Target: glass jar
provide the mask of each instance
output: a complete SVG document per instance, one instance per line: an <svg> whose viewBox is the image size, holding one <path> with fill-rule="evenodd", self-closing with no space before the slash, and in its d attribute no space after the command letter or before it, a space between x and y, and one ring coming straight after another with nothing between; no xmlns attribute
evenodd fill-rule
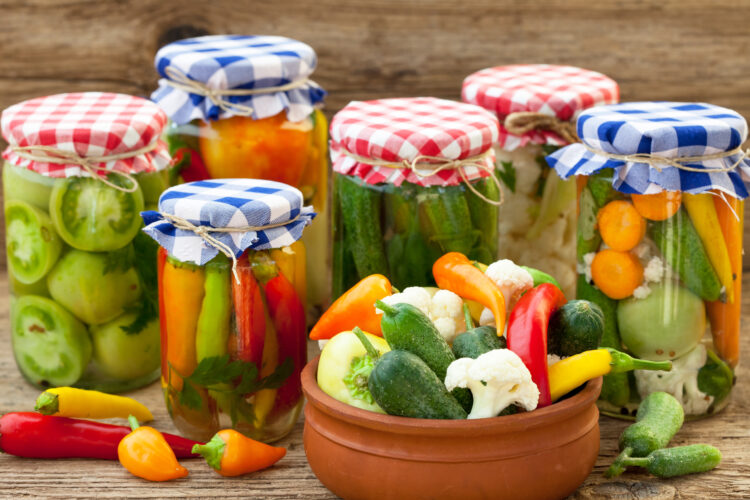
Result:
<svg viewBox="0 0 750 500"><path fill-rule="evenodd" d="M272 180L296 187L304 194L305 202L314 206L320 221L304 233L310 273L305 301L318 308L326 306L330 293L330 250L329 197L329 184L327 120L319 108L326 93L308 78L316 66L316 57L312 48L300 42L283 37L219 35L182 40L163 47L156 55L156 67L163 78L152 99L165 109L173 122L167 127L165 138L177 163L181 180L190 182L204 179L249 178ZM231 94L212 99L201 92L208 86L217 86L211 77L219 70L227 75L222 80ZM233 63L227 67L216 63L219 56L232 58Z"/></svg>
<svg viewBox="0 0 750 500"><path fill-rule="evenodd" d="M499 140L495 145L497 177L503 182L505 195L499 222L499 256L539 269L555 277L568 298L575 295L576 276L575 263L576 242L575 181L562 179L551 173L543 158L574 139L567 129L573 129L570 122L579 111L592 106L617 102L619 94L617 83L600 73L568 66L528 64L488 68L468 76L463 83L462 100L481 106L497 115L501 122Z"/></svg>
<svg viewBox="0 0 750 500"><path fill-rule="evenodd" d="M579 132L585 144L564 149L548 158L559 174L568 174L578 167L583 175L578 176L578 272L577 297L599 304L606 318L602 346L625 350L641 359L673 361L672 372L637 372L605 376L599 406L606 415L634 418L640 400L653 391L665 391L677 397L689 419L713 414L726 406L735 380L734 370L738 363L741 306L743 207L747 192L739 173L750 166L735 150L747 135L746 121L732 110L704 104L662 103L632 103L584 112L579 119ZM699 127L710 130L717 145L698 143L693 134L689 150L677 149L676 162L664 163L665 153L657 149L632 159L642 139L630 136L629 143L609 132L611 127L648 131L655 147L674 151L668 135L676 130L677 140L687 145L677 121L687 122L694 131ZM724 157L702 159L707 149L714 155L719 147ZM589 139L594 133L609 140L606 146ZM596 132L580 125L588 120L598 125ZM678 187L691 185L695 195L681 191ZM615 142L623 149L611 152ZM666 123L661 130L654 123ZM680 161L680 156L688 156L692 159ZM713 170L710 178L703 172ZM675 177L661 177L662 172Z"/></svg>
<svg viewBox="0 0 750 500"><path fill-rule="evenodd" d="M180 433L197 440L207 440L220 429L233 428L253 438L267 442L279 439L291 431L299 415L303 402L299 377L306 360L306 326L303 299L306 289L306 252L300 236L313 215L309 207L302 209L302 196L299 191L283 184L245 179L233 179L221 184L196 182L177 186L165 192L158 212L144 213L147 224L146 232L161 244L158 255L158 294L160 307L162 384L169 413ZM240 247L231 247L234 259L228 258L217 240L200 236L164 217L188 217L199 205L202 221L191 220L192 225L222 220L245 226L252 220L258 235L254 239L247 229L207 225L209 233L231 246L233 241L244 242ZM228 199L225 193L233 191L237 193ZM241 233L235 241L229 233Z"/></svg>
<svg viewBox="0 0 750 500"><path fill-rule="evenodd" d="M395 287L402 289L411 286L435 286L431 265L445 253L455 251L488 265L497 258L498 207L500 198L499 182L493 175L492 141L497 135L497 120L489 113L476 106L431 98L401 98L351 103L334 116L331 128L334 181L333 240L333 293L334 299L369 274L386 275Z"/></svg>
<svg viewBox="0 0 750 500"><path fill-rule="evenodd" d="M92 93L88 94L68 94L37 99L13 106L3 113L3 129L10 144L4 155L7 160L2 171L7 257L10 290L11 341L16 362L23 376L36 387L73 386L110 392L126 391L152 382L159 377L159 332L156 272L156 244L142 232L141 210L154 205L169 181L167 170L129 174L144 165L160 169L167 166L166 146L158 138L160 130L148 130L142 116L128 123L129 116L103 117L97 107L104 103L113 106L139 106L141 113L152 112L162 127L167 118L149 101L128 96ZM81 114L81 122L75 116L47 125L60 130L89 126L96 121L105 130L108 120L126 124L128 134L139 134L147 144L154 140L152 151L128 162L121 160L117 174L98 169L102 177L81 176L75 163L57 163L44 155L70 154L64 145L49 143L18 146L48 136L32 131L33 123L16 119L26 111L40 108L56 109L62 116L73 105ZM81 134L81 140L88 141L92 136ZM20 132L28 135L20 140Z"/></svg>

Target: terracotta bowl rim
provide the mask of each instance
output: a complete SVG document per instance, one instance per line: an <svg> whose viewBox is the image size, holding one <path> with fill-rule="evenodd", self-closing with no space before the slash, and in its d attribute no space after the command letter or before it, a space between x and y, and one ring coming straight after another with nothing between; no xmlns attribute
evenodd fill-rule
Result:
<svg viewBox="0 0 750 500"><path fill-rule="evenodd" d="M519 432L565 420L595 404L601 391L602 376L587 382L583 389L573 396L546 407L529 412L500 417L466 420L423 419L388 415L373 412L355 407L339 401L322 391L317 383L317 369L320 356L317 356L304 367L301 374L302 389L310 405L334 418L359 426L400 434L458 435L463 434L473 435L478 432L487 433L504 433Z"/></svg>

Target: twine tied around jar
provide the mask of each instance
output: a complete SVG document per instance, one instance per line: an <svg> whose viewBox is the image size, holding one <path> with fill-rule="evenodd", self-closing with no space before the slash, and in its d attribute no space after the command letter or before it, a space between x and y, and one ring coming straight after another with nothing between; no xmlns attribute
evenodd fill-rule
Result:
<svg viewBox="0 0 750 500"><path fill-rule="evenodd" d="M493 153L491 149L474 156L462 159L448 159L441 157L425 155L418 155L411 160L404 159L398 162L369 158L355 154L342 148L341 151L347 156L361 163L395 169L406 169L412 172L417 176L421 178L429 177L445 170L457 170L464 184L478 197L487 203L496 206L501 206L505 200L501 182L496 178L494 167L482 162ZM467 176L464 167L473 167L486 172L498 188L500 200L492 200L477 190Z"/></svg>
<svg viewBox="0 0 750 500"><path fill-rule="evenodd" d="M537 112L513 112L506 116L503 125L509 133L520 136L534 130L547 130L555 133L568 143L572 143L579 142L575 123L558 119L557 117Z"/></svg>
<svg viewBox="0 0 750 500"><path fill-rule="evenodd" d="M724 172L729 172L735 169L750 155L750 151L744 150L741 145L731 150L711 154L692 156L683 156L670 158L653 154L644 153L630 154L617 154L607 152L593 148L585 143L581 143L587 150L599 156L622 161L648 164L659 172L661 172L664 165L673 167L690 172L710 173L715 172L719 173ZM730 166L721 168L703 168L691 167L686 163L695 163L712 160L726 158L735 155L740 155L739 159Z"/></svg>
<svg viewBox="0 0 750 500"><path fill-rule="evenodd" d="M240 283L236 268L238 260L230 246L210 234L211 233L241 233L255 231L255 232L284 226L296 222L301 215L301 212L291 219L283 222L258 226L228 227L217 228L208 226L195 225L188 220L179 216L163 212L158 212L161 216L172 224L175 228L192 232L204 240L205 243L211 246L232 260L232 270L236 283Z"/></svg>
<svg viewBox="0 0 750 500"><path fill-rule="evenodd" d="M158 141L154 141L149 145L122 153L93 156L80 156L76 153L49 146L40 145L22 146L12 145L8 148L21 158L33 161L65 165L69 164L79 166L96 179L108 186L119 191L129 193L135 192L139 186L135 178L128 173L101 168L98 164L131 158L151 152L157 147ZM130 182L130 187L123 187L108 180L102 173L117 175Z"/></svg>
<svg viewBox="0 0 750 500"><path fill-rule="evenodd" d="M167 77L164 82L174 88L193 94L205 97L222 110L241 116L251 116L254 110L251 106L232 102L225 97L238 96L247 96L277 92L281 92L301 87L312 80L306 77L295 80L283 85L268 87L248 89L214 89L199 81L192 79L174 66L167 66L164 71Z"/></svg>

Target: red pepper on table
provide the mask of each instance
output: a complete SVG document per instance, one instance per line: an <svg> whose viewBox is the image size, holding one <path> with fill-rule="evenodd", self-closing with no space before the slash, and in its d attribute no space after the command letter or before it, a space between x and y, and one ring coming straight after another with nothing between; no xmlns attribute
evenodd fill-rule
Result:
<svg viewBox="0 0 750 500"><path fill-rule="evenodd" d="M291 282L279 272L275 277L271 279L264 285L264 289L270 312L278 337L279 353L279 364L291 356L294 366L293 372L285 382L278 390L274 407L272 413L283 413L293 406L301 397L301 384L300 375L307 358L306 337L306 320L304 307Z"/></svg>
<svg viewBox="0 0 750 500"><path fill-rule="evenodd" d="M239 283L233 279L232 285L237 331L236 336L230 336L229 352L233 354L236 359L254 363L260 372L261 367L266 328L263 297L261 289L255 277L246 252L238 260L236 271L239 278Z"/></svg>
<svg viewBox="0 0 750 500"><path fill-rule="evenodd" d="M0 451L21 457L46 459L69 458L87 458L113 460L118 460L118 446L121 440L132 431L129 427L56 416L48 416L33 412L11 412L0 417ZM195 458L200 455L192 453L192 447L200 443L182 437L164 433L164 437L178 458Z"/></svg>
<svg viewBox="0 0 750 500"><path fill-rule="evenodd" d="M552 313L565 303L566 299L560 289L550 283L543 283L524 294L517 303L511 312L508 324L507 335L507 347L518 355L529 370L533 381L537 386L540 392L538 408L551 405L551 399L547 363L547 338L548 326Z"/></svg>

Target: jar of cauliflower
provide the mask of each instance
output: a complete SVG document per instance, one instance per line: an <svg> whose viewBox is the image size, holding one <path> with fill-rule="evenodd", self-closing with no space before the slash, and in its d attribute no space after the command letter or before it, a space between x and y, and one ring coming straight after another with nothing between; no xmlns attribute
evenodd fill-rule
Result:
<svg viewBox="0 0 750 500"><path fill-rule="evenodd" d="M735 380L734 372L739 360L740 302L742 271L743 201L748 195L746 182L750 164L740 147L747 137L747 122L735 111L703 103L642 102L597 107L579 114L577 132L583 142L560 149L546 159L563 179L577 174L578 209L577 248L578 258L577 297L598 303L605 315L603 346L626 350L639 358L673 361L671 372L638 372L605 376L600 401L601 411L614 416L633 417L640 401L653 391L669 392L681 402L688 419L711 415L726 406Z"/></svg>
<svg viewBox="0 0 750 500"><path fill-rule="evenodd" d="M495 145L497 174L504 184L505 201L500 214L498 233L499 238L498 253L500 257L521 262L550 274L558 280L567 297L575 295L575 255L576 241L575 184L552 175L544 159L546 155L575 140L574 129L571 121L582 110L596 105L618 103L619 93L617 83L600 73L567 66L543 65L511 65L484 69L467 77L463 82L462 97L464 101L481 106L497 115L501 123L499 139Z"/></svg>

